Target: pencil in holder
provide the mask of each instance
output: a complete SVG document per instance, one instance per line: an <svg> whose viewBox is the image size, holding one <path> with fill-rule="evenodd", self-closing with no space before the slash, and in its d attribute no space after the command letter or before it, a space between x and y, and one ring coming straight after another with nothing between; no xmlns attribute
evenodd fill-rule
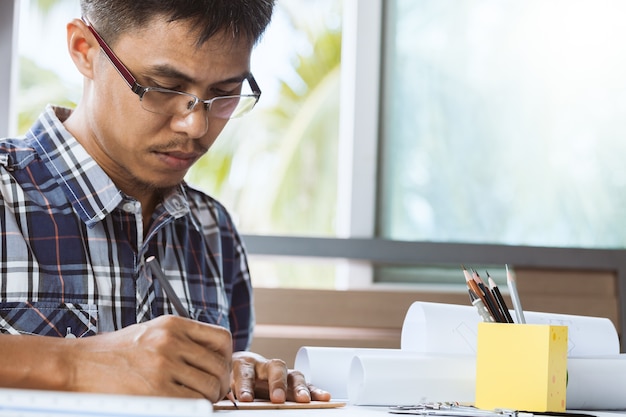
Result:
<svg viewBox="0 0 626 417"><path fill-rule="evenodd" d="M568 331L566 326L530 324L478 323L475 406L482 409L509 409L542 412L564 412L566 407L567 363Z"/></svg>

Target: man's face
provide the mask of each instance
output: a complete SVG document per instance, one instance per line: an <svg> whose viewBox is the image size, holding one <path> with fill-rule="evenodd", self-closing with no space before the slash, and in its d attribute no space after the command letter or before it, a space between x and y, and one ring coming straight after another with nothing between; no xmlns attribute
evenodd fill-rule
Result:
<svg viewBox="0 0 626 417"><path fill-rule="evenodd" d="M132 195L137 190L144 191L171 187L181 182L191 165L208 150L228 121L207 116L203 106L199 105L188 116L155 114L142 108L139 98L129 87L102 52L96 57L93 80L85 85L88 89L87 112L90 137L83 141L89 152L121 188ZM251 44L245 41L236 42L226 36L219 35L198 46L194 35L185 21L169 23L156 18L146 29L122 35L111 47L119 58L141 84L146 87L159 87L191 93L202 99L209 99L220 95L237 94L243 78L249 73Z"/></svg>

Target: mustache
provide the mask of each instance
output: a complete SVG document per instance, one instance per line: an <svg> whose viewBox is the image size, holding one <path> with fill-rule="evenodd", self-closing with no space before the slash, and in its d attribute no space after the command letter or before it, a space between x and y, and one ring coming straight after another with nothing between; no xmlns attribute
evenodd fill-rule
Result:
<svg viewBox="0 0 626 417"><path fill-rule="evenodd" d="M158 144L151 146L151 150L156 152L165 153L173 151L180 151L197 153L202 154L206 153L208 151L209 147L203 145L196 140L187 139L181 138L175 138L163 144Z"/></svg>

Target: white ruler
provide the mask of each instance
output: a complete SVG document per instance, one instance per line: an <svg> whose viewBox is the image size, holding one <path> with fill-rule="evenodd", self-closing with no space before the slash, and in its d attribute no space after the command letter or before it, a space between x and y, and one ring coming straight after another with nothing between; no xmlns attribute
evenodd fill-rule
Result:
<svg viewBox="0 0 626 417"><path fill-rule="evenodd" d="M203 417L212 414L213 408L209 400L169 398L159 397L67 392L38 390L0 389L0 417L71 417L75 416L86 417Z"/></svg>

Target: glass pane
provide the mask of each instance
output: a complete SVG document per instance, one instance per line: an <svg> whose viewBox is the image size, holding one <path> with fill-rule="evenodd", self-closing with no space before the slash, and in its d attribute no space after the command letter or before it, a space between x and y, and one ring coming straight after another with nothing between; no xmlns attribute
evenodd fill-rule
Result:
<svg viewBox="0 0 626 417"><path fill-rule="evenodd" d="M318 261L301 258L285 258L273 257L251 256L249 262L253 286L257 288L263 287L276 288L327 289L336 289L337 271L337 260L331 260Z"/></svg>
<svg viewBox="0 0 626 417"><path fill-rule="evenodd" d="M412 240L601 248L624 248L626 233L620 226L626 201L626 164L622 163L626 150L626 45L622 40L626 35L626 3L616 0L419 0L396 0L387 2L384 72L384 87L380 231L385 238Z"/></svg>

